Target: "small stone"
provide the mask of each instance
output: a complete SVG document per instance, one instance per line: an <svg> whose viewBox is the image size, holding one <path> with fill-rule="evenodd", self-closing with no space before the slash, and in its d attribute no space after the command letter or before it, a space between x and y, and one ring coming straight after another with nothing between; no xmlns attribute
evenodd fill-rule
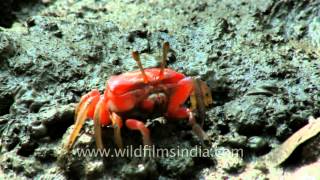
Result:
<svg viewBox="0 0 320 180"><path fill-rule="evenodd" d="M51 3L51 0L42 0L40 1L44 4L48 4Z"/></svg>
<svg viewBox="0 0 320 180"><path fill-rule="evenodd" d="M81 134L83 135L79 136L79 138L78 138L75 146L77 145L81 146L85 146L89 145L93 143L93 137L91 135L85 134Z"/></svg>
<svg viewBox="0 0 320 180"><path fill-rule="evenodd" d="M32 123L32 125L30 129L31 129L31 135L36 138L40 138L46 136L47 132L47 128L42 124L44 123L34 122L36 123Z"/></svg>
<svg viewBox="0 0 320 180"><path fill-rule="evenodd" d="M247 142L247 137L245 136L240 135L237 133L229 133L224 137L225 139L223 143L223 144L230 145L232 147L245 147L245 146Z"/></svg>
<svg viewBox="0 0 320 180"><path fill-rule="evenodd" d="M101 175L103 171L104 167L103 162L102 160L100 160L96 161L90 162L86 164L85 173L88 179L90 179L95 177L99 177L103 176Z"/></svg>
<svg viewBox="0 0 320 180"><path fill-rule="evenodd" d="M12 40L8 38L5 34L1 33L0 34L0 57L7 57L13 54L14 52L14 47L11 41Z"/></svg>
<svg viewBox="0 0 320 180"><path fill-rule="evenodd" d="M248 147L255 151L259 151L266 147L268 143L266 142L264 138L257 136L253 136L249 138L247 144Z"/></svg>
<svg viewBox="0 0 320 180"><path fill-rule="evenodd" d="M156 165L155 161L149 160L151 161L149 161L145 163L139 163L133 162L127 165L123 166L122 171L121 169L122 178L125 179L148 179L153 178L158 176L157 168Z"/></svg>
<svg viewBox="0 0 320 180"><path fill-rule="evenodd" d="M220 151L220 153L216 153L217 164L217 168L218 167L222 169L228 173L239 173L244 170L244 164L241 154L235 153L234 154L233 149L220 148L220 149L215 150L217 151L215 152Z"/></svg>
<svg viewBox="0 0 320 180"><path fill-rule="evenodd" d="M49 149L48 147L40 147L42 148L37 148L35 151L35 157L41 161L44 162L51 162L55 160L57 159L55 158L57 158L55 153L53 149Z"/></svg>

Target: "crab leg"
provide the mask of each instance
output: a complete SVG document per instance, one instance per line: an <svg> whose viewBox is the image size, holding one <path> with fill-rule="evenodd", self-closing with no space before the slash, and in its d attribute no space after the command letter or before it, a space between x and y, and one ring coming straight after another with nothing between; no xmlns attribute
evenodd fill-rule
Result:
<svg viewBox="0 0 320 180"><path fill-rule="evenodd" d="M193 88L193 82L192 78L187 77L179 81L176 87L173 91L170 97L168 107L168 115L169 117L180 118L185 118L189 116L187 108L182 107L182 106L192 92Z"/></svg>
<svg viewBox="0 0 320 180"><path fill-rule="evenodd" d="M196 121L194 117L193 112L188 109L187 109L189 113L189 122L192 128L192 131L202 140L203 140L207 141L209 138L205 132L204 132L202 128Z"/></svg>
<svg viewBox="0 0 320 180"><path fill-rule="evenodd" d="M80 101L76 107L75 110L75 121L76 121L79 111L83 106L86 101L91 97L97 96L100 95L99 91L97 89L93 89L93 90L86 94L81 97Z"/></svg>
<svg viewBox="0 0 320 180"><path fill-rule="evenodd" d="M96 106L96 108L94 114L93 121L94 119L94 133L96 141L96 145L98 149L103 149L103 146L101 132L101 127L102 125L106 125L110 123L109 114L109 112L106 108L106 102L103 96L102 96Z"/></svg>
<svg viewBox="0 0 320 180"><path fill-rule="evenodd" d="M114 131L115 142L119 148L123 148L123 146L121 134L121 130L122 124L123 124L121 119L117 114L113 112L111 116L111 120L113 125Z"/></svg>
<svg viewBox="0 0 320 180"><path fill-rule="evenodd" d="M96 90L92 90L92 91L85 95L83 97L78 106L76 110L76 120L73 131L72 132L67 143L66 143L65 147L68 151L71 148L83 125L87 117L93 117L93 113L96 105L100 97L100 94L98 91L99 94L96 94Z"/></svg>
<svg viewBox="0 0 320 180"><path fill-rule="evenodd" d="M193 110L197 110L197 114L200 120L200 124L202 128L203 124L205 117L205 107L210 106L208 105L212 104L212 98L211 93L208 87L204 82L199 79L193 79L194 89L190 97L191 105L191 109Z"/></svg>
<svg viewBox="0 0 320 180"><path fill-rule="evenodd" d="M189 117L189 123L192 127L193 132L202 140L206 140L208 138L206 134L201 127L195 120L194 116L192 112L189 108L182 107L182 106L189 96L193 91L194 84L192 78L185 78L178 82L177 86L174 90L174 91L171 95L169 100L168 111L167 110L168 114L169 117L178 118L184 118Z"/></svg>
<svg viewBox="0 0 320 180"><path fill-rule="evenodd" d="M143 122L133 119L127 119L126 122L125 121L127 127L132 130L139 130L141 132L143 141L143 143L146 147L146 145L151 146L150 132L148 128L147 128Z"/></svg>

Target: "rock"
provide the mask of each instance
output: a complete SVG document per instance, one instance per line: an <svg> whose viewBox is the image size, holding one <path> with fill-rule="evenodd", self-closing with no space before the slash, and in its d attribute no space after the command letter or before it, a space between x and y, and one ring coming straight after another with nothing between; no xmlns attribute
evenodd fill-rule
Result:
<svg viewBox="0 0 320 180"><path fill-rule="evenodd" d="M222 144L225 145L232 147L245 147L247 143L247 139L248 139L246 136L240 135L237 133L229 133L225 135L222 140Z"/></svg>
<svg viewBox="0 0 320 180"><path fill-rule="evenodd" d="M122 167L121 172L123 180L124 179L153 179L158 176L157 166L156 165L155 161L151 160L148 161L144 163L142 162L139 163L134 161Z"/></svg>
<svg viewBox="0 0 320 180"><path fill-rule="evenodd" d="M0 64L2 63L3 59L5 59L9 57L14 54L15 48L13 42L13 40L12 39L8 37L9 36L5 34L0 31L0 58L1 56Z"/></svg>
<svg viewBox="0 0 320 180"><path fill-rule="evenodd" d="M186 176L188 175L193 171L191 170L194 164L194 161L192 157L184 156L177 156L173 157L161 158L159 161L159 168L163 169L164 172L166 172L166 174L171 174L169 175L173 177L182 176Z"/></svg>
<svg viewBox="0 0 320 180"><path fill-rule="evenodd" d="M244 167L245 165L241 156L244 154L239 154L234 152L233 149L218 148L218 149L214 150L216 151L215 156L216 154L217 164L217 168L220 168L229 173L235 174L233 173L239 173L244 170Z"/></svg>
<svg viewBox="0 0 320 180"><path fill-rule="evenodd" d="M35 150L38 146L38 144L29 137L27 136L23 138L20 143L20 146L18 147L17 154L24 157L27 157L33 154Z"/></svg>
<svg viewBox="0 0 320 180"><path fill-rule="evenodd" d="M215 166L216 156L206 159L176 156L167 158L155 158L152 164L147 161L137 161L136 157L116 158L105 158L75 155L75 150L95 149L92 121L87 121L81 131L71 152L66 153L63 145L70 135L71 126L74 122L74 108L70 104L79 102L81 96L96 88L102 93L106 87L106 81L113 75L138 70L136 63L129 54L134 50L140 51L143 67L158 67L161 57L162 45L164 41L169 42L171 48L167 63L168 67L189 77L201 78L211 87L214 103L206 113L210 117L205 120L203 128L214 143L226 148L245 148L248 162L263 151L282 142L304 125L307 116L320 114L319 31L319 1L272 0L260 1L237 1L225 0L204 2L187 0L182 3L162 0L153 1L63 0L51 0L52 3L45 4L41 1L7 0L0 4L0 117L8 119L0 123L0 137L1 143L0 168L3 173L16 175L0 179L47 179L111 179L128 177L165 178L180 179L184 178L197 179L197 172L207 168L209 174L219 172L222 176L213 179L239 179L236 173L242 171L243 162L238 158L225 157L220 159L230 160L230 164ZM156 147L170 148L180 146L190 150L200 143L193 135L186 121L182 120L178 122L166 117L165 124L154 122L149 127L152 141ZM124 144L137 146L141 144L141 135L139 131L131 131L124 126L121 131ZM115 148L112 128L103 127L103 138L106 150ZM250 171L253 176L248 179L266 178L269 169L257 173ZM318 156L316 152L306 152L303 156L308 163ZM158 110L149 117L138 119L144 122L156 118ZM135 108L135 113L144 115L148 114ZM101 164L102 160L105 167L100 171ZM315 144L307 147L317 149ZM190 107L188 102L183 106ZM124 116L130 115L125 111Z"/></svg>
<svg viewBox="0 0 320 180"><path fill-rule="evenodd" d="M91 162L89 162L86 164L85 171L86 176L88 179L97 178L101 177L104 169L104 165L102 159L99 160Z"/></svg>
<svg viewBox="0 0 320 180"><path fill-rule="evenodd" d="M47 162L47 163L55 161L57 158L57 157L53 149L47 146L48 147L41 147L36 149L35 152L35 157L39 160L43 162Z"/></svg>
<svg viewBox="0 0 320 180"><path fill-rule="evenodd" d="M255 152L262 152L260 151L267 147L268 143L265 139L265 138L257 136L253 136L249 138L247 143L247 147L248 147L254 151Z"/></svg>
<svg viewBox="0 0 320 180"><path fill-rule="evenodd" d="M86 150L86 147L91 146L93 144L94 140L92 135L84 134L80 135L77 139L77 141L76 141L74 146L77 147L84 147Z"/></svg>
<svg viewBox="0 0 320 180"><path fill-rule="evenodd" d="M47 134L47 129L44 125L43 123L39 122L35 122L37 121L33 122L30 128L31 134L33 137L37 138L41 138L46 136Z"/></svg>

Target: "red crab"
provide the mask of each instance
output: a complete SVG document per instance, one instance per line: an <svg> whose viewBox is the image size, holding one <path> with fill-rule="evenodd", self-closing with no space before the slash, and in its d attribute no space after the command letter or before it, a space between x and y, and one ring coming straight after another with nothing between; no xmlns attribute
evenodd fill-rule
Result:
<svg viewBox="0 0 320 180"><path fill-rule="evenodd" d="M139 71L128 72L116 76L112 76L107 82L106 89L102 95L95 89L81 97L81 99L76 108L75 113L75 125L67 143L65 145L66 150L70 150L86 119L94 119L94 132L96 140L96 144L98 148L103 148L101 133L101 126L112 125L114 129L115 141L118 147L123 147L120 130L123 124L121 114L131 111L142 111L151 113L157 111L156 107L161 107L165 109L164 116L173 119L183 119L188 118L193 130L202 141L207 137L201 127L196 121L192 110L182 106L190 96L192 109L204 110L204 106L207 106L212 103L211 94L206 84L199 80L195 80L171 69L165 68L167 56L169 49L169 43L165 42L163 46L163 52L161 68L143 68L137 51L132 53L133 58L137 63L140 69ZM132 130L138 130L141 132L144 145L151 145L150 134L149 129L145 126L144 122L136 119L125 119L125 125Z"/></svg>

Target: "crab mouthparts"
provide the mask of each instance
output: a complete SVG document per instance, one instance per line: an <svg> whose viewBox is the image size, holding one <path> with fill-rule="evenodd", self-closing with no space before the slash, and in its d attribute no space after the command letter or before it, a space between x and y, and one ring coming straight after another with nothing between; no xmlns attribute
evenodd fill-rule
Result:
<svg viewBox="0 0 320 180"><path fill-rule="evenodd" d="M157 93L154 93L149 95L148 99L153 101L155 106L158 107L166 108L167 106L168 99L165 93L161 92Z"/></svg>

